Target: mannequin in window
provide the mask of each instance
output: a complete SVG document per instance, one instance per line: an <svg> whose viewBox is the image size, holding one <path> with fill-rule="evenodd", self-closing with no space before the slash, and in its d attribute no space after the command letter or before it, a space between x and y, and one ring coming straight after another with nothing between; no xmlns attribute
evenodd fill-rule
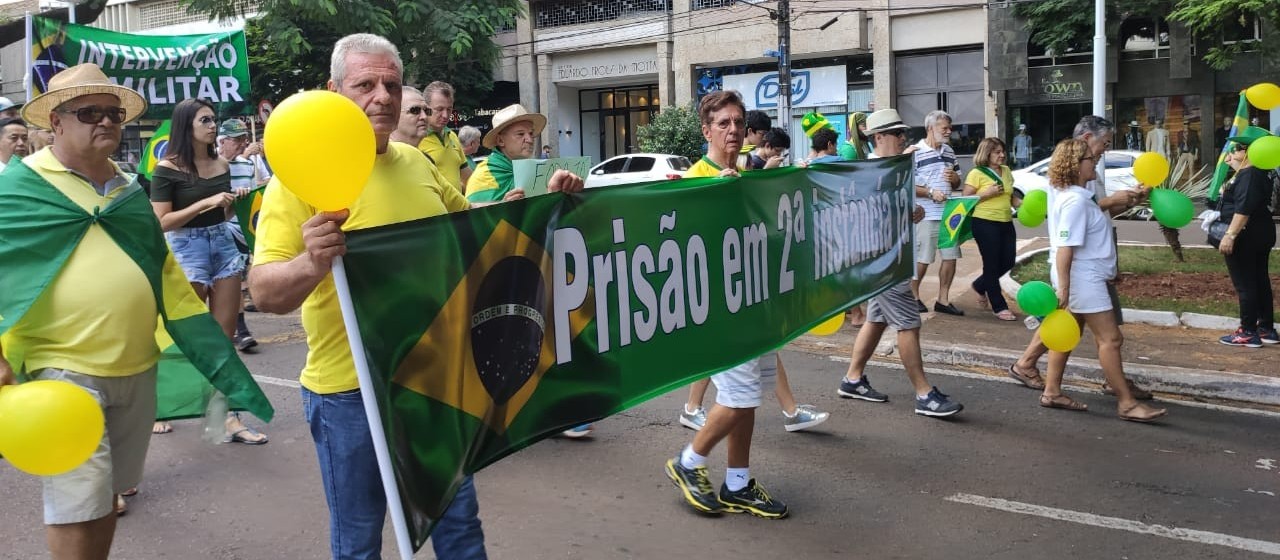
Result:
<svg viewBox="0 0 1280 560"><path fill-rule="evenodd" d="M1178 159L1174 168L1183 168L1183 182L1189 182L1199 166L1200 142L1198 134L1192 130L1189 121L1184 121L1182 129L1178 132L1177 145Z"/></svg>
<svg viewBox="0 0 1280 560"><path fill-rule="evenodd" d="M1164 127L1164 123L1162 119L1156 119L1155 128L1147 134L1146 143L1146 151L1158 153L1165 157L1168 161L1170 154L1170 136L1168 131Z"/></svg>
<svg viewBox="0 0 1280 560"><path fill-rule="evenodd" d="M1032 138L1027 131L1027 124L1019 124L1019 131L1013 141L1013 149L1015 164L1017 168L1024 168L1030 165L1033 149Z"/></svg>
<svg viewBox="0 0 1280 560"><path fill-rule="evenodd" d="M1143 141L1142 132L1137 120L1133 120L1129 123L1129 127L1124 137L1127 150L1139 151L1143 151Z"/></svg>

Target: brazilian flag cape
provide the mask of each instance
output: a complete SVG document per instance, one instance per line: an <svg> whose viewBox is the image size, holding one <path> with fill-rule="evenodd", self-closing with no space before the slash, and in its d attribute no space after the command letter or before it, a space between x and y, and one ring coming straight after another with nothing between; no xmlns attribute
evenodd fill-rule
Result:
<svg viewBox="0 0 1280 560"><path fill-rule="evenodd" d="M95 208L91 215L18 159L11 160L0 179L0 278L0 336L17 324L61 271L66 262L91 227L101 227L144 273L153 291L164 329L190 367L182 368L161 368L159 386L167 386L170 397L203 393L209 384L227 396L233 407L242 408L267 422L274 416L273 408L237 355L232 345L197 297L168 248L147 197L136 181L103 208ZM4 350L15 371L24 372L24 348L5 346ZM167 407L163 393L159 398L161 412Z"/></svg>

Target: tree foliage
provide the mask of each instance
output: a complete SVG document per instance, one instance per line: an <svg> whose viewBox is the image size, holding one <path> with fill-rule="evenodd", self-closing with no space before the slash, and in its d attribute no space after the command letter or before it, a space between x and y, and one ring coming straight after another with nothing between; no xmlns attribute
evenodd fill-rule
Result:
<svg viewBox="0 0 1280 560"><path fill-rule="evenodd" d="M1121 22L1128 17L1162 18L1183 23L1208 46L1203 55L1205 62L1215 69L1222 70L1229 67L1237 55L1247 48L1275 48L1280 41L1272 39L1268 42L1222 44L1222 30L1230 26L1242 26L1247 18L1259 17L1265 21L1280 22L1280 1L1274 0L1107 0L1105 6L1109 37L1113 37ZM1094 32L1094 14L1095 0L1039 0L1032 2L1019 2L1015 4L1015 14L1027 19L1032 41L1055 53L1061 54L1091 52Z"/></svg>
<svg viewBox="0 0 1280 560"><path fill-rule="evenodd" d="M649 124L638 128L637 137L641 150L645 152L685 156L694 162L701 157L705 140L701 131L701 124L696 110L691 107L681 107L671 106L662 109L660 113L653 118Z"/></svg>
<svg viewBox="0 0 1280 560"><path fill-rule="evenodd" d="M404 63L406 83L421 85L437 80L447 81L457 89L456 104L462 110L472 109L492 88L492 74L501 54L501 47L493 41L496 29L512 25L524 10L521 0L458 0L450 2L427 0L182 0L189 9L209 15L211 19L227 19L255 12L259 14L246 28L255 95L283 97L299 89L316 87L327 80L331 51L336 40L350 33L367 32L384 36L399 48Z"/></svg>
<svg viewBox="0 0 1280 560"><path fill-rule="evenodd" d="M1169 14L1168 19L1183 22L1195 36L1208 39L1209 46L1203 58L1207 64L1217 70L1228 69L1236 57L1247 48L1262 50L1263 56L1273 58L1280 55L1280 41L1264 33L1259 41L1250 44L1241 42L1225 44L1219 40L1222 29L1229 26L1245 27L1251 24L1250 19L1257 18L1275 25L1280 25L1280 1L1274 0L1179 0L1175 10Z"/></svg>

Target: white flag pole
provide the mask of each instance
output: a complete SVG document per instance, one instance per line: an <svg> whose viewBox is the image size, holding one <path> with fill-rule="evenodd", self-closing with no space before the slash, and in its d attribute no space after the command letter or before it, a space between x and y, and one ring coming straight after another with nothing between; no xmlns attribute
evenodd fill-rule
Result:
<svg viewBox="0 0 1280 560"><path fill-rule="evenodd" d="M26 39L24 43L24 63L23 65L26 69L26 75L24 80L25 88L26 102L30 102L32 97L31 92L33 85L31 82L31 73L33 68L32 53L33 17L30 11L26 11L24 16L25 24Z"/></svg>
<svg viewBox="0 0 1280 560"><path fill-rule="evenodd" d="M392 469L389 451L363 344L357 321L342 257L338 256L333 261L332 272L336 290L356 371L382 481L401 559L412 560L413 552L401 499Z"/></svg>

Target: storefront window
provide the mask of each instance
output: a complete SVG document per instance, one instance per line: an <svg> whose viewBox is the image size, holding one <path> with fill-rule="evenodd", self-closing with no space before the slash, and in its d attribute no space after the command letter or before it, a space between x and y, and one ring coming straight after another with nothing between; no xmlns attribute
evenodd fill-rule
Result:
<svg viewBox="0 0 1280 560"><path fill-rule="evenodd" d="M637 127L647 125L660 108L656 84L652 85L594 90L583 90L579 92L580 122L582 154L596 161L602 161L617 155L640 151L636 141Z"/></svg>
<svg viewBox="0 0 1280 560"><path fill-rule="evenodd" d="M1130 17L1123 22L1120 29L1121 53L1122 59L1131 60L1169 57L1169 34L1167 24L1162 18Z"/></svg>

